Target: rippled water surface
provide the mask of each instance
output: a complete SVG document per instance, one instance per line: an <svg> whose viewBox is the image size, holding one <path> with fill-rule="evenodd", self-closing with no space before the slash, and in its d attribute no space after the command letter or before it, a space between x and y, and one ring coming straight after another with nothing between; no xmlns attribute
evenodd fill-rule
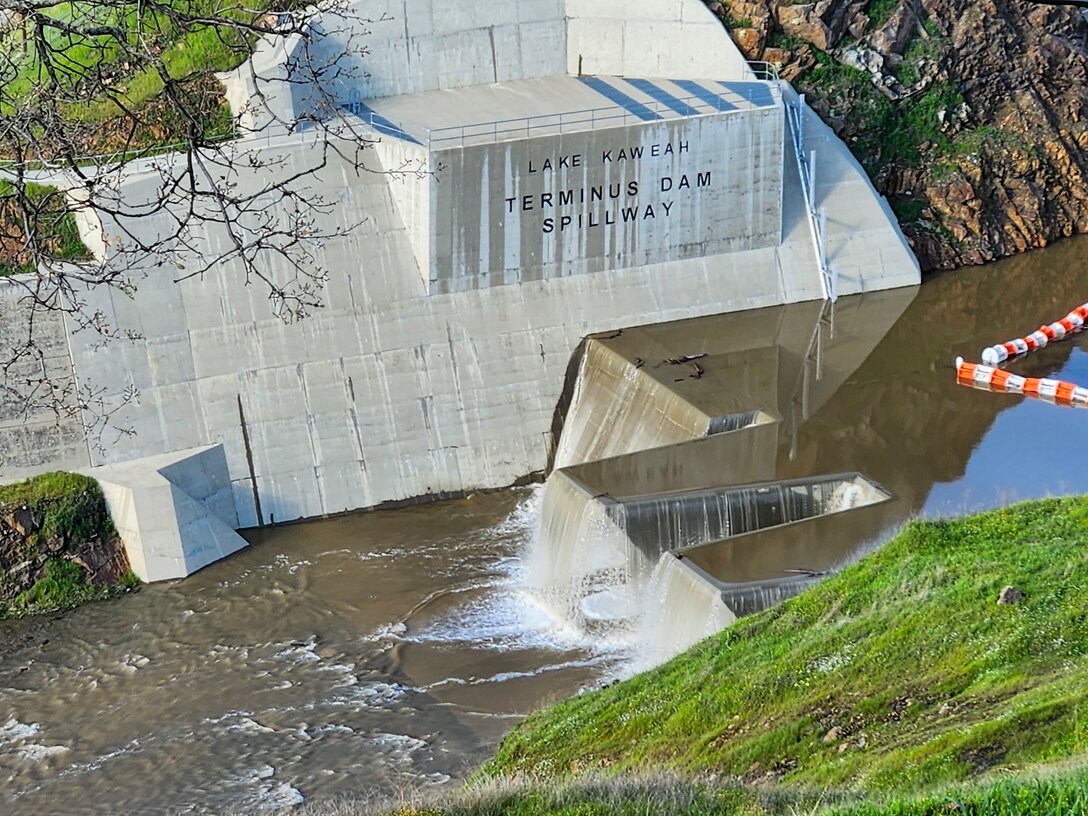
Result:
<svg viewBox="0 0 1088 816"><path fill-rule="evenodd" d="M148 587L136 594L53 619L2 624L0 645L0 813L59 814L197 812L268 807L348 792L396 793L455 781L480 761L519 716L544 701L561 698L624 670L624 644L593 642L561 626L524 591L519 568L538 515L539 488L278 527L252 533L253 547L182 582ZM950 361L958 354L977 359L980 348L1035 329L1088 299L1088 282L1078 263L1088 246L1082 239L992 267L943 276L924 285L875 347L802 422L782 422L779 444L769 448L771 470L780 478L858 470L881 482L894 496L878 520L884 536L912 515L961 513L1021 498L1088 490L1088 474L1079 456L1088 442L1088 412L956 387ZM1056 375L1088 385L1088 339L1083 335L1014 364L1018 374Z"/></svg>
<svg viewBox="0 0 1088 816"><path fill-rule="evenodd" d="M0 813L47 813L192 812L235 805L272 806L339 792L394 791L440 784L464 773L534 701L569 694L608 668L612 661L607 650L589 650L520 595L517 556L534 513L535 492L520 489L458 501L281 527L254 534L254 547L183 582L149 587L130 597L77 610L60 620L10 624L0 678Z"/></svg>

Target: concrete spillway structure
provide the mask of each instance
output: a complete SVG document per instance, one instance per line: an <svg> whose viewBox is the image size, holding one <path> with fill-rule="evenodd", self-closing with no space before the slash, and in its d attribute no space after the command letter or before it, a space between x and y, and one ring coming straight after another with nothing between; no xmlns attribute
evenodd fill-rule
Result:
<svg viewBox="0 0 1088 816"><path fill-rule="evenodd" d="M789 461L792 437L864 360L913 297L911 290L840 300L831 325L821 304L799 304L772 312L756 311L628 329L619 336L587 339L569 390L557 461L544 492L540 532L531 549L528 570L534 590L566 618L589 631L634 634L641 666L657 663L734 620L797 593L818 576L857 557L882 528L890 493L861 473L809 473L782 478L783 456Z"/></svg>
<svg viewBox="0 0 1088 816"><path fill-rule="evenodd" d="M109 424L126 432L80 440L78 423L50 435L45 414L1 420L0 479L11 479L58 467L98 467L220 444L233 512L207 506L226 525L246 527L512 483L545 469L554 446L552 420L572 353L587 333L823 297L825 289L794 148L795 98L783 82L757 78L703 2L536 0L484 8L472 0L383 0L353 6L368 22L330 16L305 46L269 35L225 85L242 125L257 132L239 141L232 183L242 195L266 182L244 168L251 156L262 173L303 174L322 162L309 178L330 206L314 215L322 231L351 227L314 250L329 274L316 315L288 325L271 312L266 291L249 284L237 261L225 260L200 278L174 282L175 271L148 262L136 292L88 291L86 308L130 338L104 343L57 319L49 329L55 361L109 409ZM919 270L889 210L843 145L802 105L806 146L819 162L813 204L827 209L826 254L842 295L917 283ZM317 130L277 128L315 114L318 97L333 103L345 126L374 140L358 173L344 151L324 151ZM359 72L332 72L320 95L296 82L276 84L304 47L331 60L350 40L367 48L348 56ZM154 197L168 157L129 168L118 193L130 202ZM229 256L232 237L212 223L191 241L192 258ZM144 240L169 230L166 213L124 225ZM121 227L103 217L96 246L108 254ZM293 270L273 255L262 260L271 280L289 280ZM2 287L0 306L5 316L20 311L18 287Z"/></svg>

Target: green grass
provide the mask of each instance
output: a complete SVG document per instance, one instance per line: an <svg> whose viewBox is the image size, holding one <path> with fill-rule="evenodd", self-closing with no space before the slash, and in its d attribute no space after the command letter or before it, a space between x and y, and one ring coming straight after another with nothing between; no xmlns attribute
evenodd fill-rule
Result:
<svg viewBox="0 0 1088 816"><path fill-rule="evenodd" d="M1022 776L974 786L960 786L918 797L885 798L826 808L822 812L830 816L948 816L953 813L968 816L1081 816L1088 813L1088 772L1082 769L1065 775L1040 779Z"/></svg>
<svg viewBox="0 0 1088 816"><path fill-rule="evenodd" d="M183 79L199 75L228 71L238 66L249 55L250 45L233 32L209 27L205 27L182 34L163 51L163 62L169 77ZM80 121L95 122L107 121L122 115L121 104L130 109L138 109L157 98L165 90L162 78L154 67L145 67L120 82L116 89L118 100L100 97L72 107L71 114ZM212 129L212 135L223 135L224 123L219 121Z"/></svg>
<svg viewBox="0 0 1088 816"><path fill-rule="evenodd" d="M911 197L899 195L901 196L889 197L889 202L900 224L907 224L916 222L920 220L924 211L929 204L923 197Z"/></svg>
<svg viewBox="0 0 1088 816"><path fill-rule="evenodd" d="M1088 497L1028 503L966 519L912 523L883 549L784 605L743 621L666 664L623 683L569 700L532 716L508 736L479 778L518 775L562 779L583 775L666 769L685 774L715 773L825 788L905 792L972 779L998 768L1014 768L1086 754L1088 740ZM1005 584L1015 584L1028 594L1021 606L998 606L995 599Z"/></svg>
<svg viewBox="0 0 1088 816"><path fill-rule="evenodd" d="M851 148L874 180L889 165L917 167L925 155L931 158L952 154L954 142L941 129L939 112L957 109L964 100L953 82L937 82L919 94L894 103L872 86L867 74L838 62L828 55L816 52L817 64L797 80L798 89L818 100L824 100L832 116L846 116L844 133L851 141Z"/></svg>
<svg viewBox="0 0 1088 816"><path fill-rule="evenodd" d="M80 238L74 215L69 211L63 192L53 187L31 183L26 184L22 192L26 204L22 209L16 204L20 194L13 183L0 179L0 276L18 273L33 273L34 269L30 259L34 255L25 249L26 231L22 217L25 212L29 217L34 238L42 248L45 256L61 261L76 261L89 258L91 253Z"/></svg>
<svg viewBox="0 0 1088 816"><path fill-rule="evenodd" d="M541 785L535 784L500 784L462 790L453 796L423 804L401 806L391 811L406 816L535 816L539 814L560 814L564 816L641 816L654 813L673 814L677 816L707 816L711 814L762 813L758 796L752 790L740 785L709 785L678 778L661 777L617 780L593 780L572 784ZM346 815L357 811L346 809L341 812Z"/></svg>
<svg viewBox="0 0 1088 816"><path fill-rule="evenodd" d="M876 29L882 26L888 19L898 5L899 0L870 0L865 9L865 13L870 18L870 29Z"/></svg>
<svg viewBox="0 0 1088 816"><path fill-rule="evenodd" d="M0 599L0 619L46 613L69 609L89 601L103 599L138 586L139 580L130 572L119 582L111 586L93 586L87 583L85 568L64 556L78 553L85 542L106 542L116 538L117 533L106 507L99 483L89 477L67 472L52 472L19 483L0 486L0 519L21 508L31 509L37 521L37 530L25 539L18 550L6 544L0 552L0 592L7 600ZM42 562L40 577L30 586L15 592L5 571L20 561ZM43 559L43 553L52 553Z"/></svg>
<svg viewBox="0 0 1088 816"><path fill-rule="evenodd" d="M736 18L731 14L722 19L722 23L725 28L730 30L737 29L749 28L753 27L752 19L749 17Z"/></svg>
<svg viewBox="0 0 1088 816"><path fill-rule="evenodd" d="M43 575L32 587L5 604L0 601L0 619L53 613L68 610L92 601L104 600L123 592L138 588L140 580L131 572L117 584L105 586L96 586L86 583L84 570L79 564L58 558L51 558L46 561Z"/></svg>
<svg viewBox="0 0 1088 816"><path fill-rule="evenodd" d="M612 816L804 816L948 816L952 813L973 816L1082 816L1088 812L1088 772L1083 768L1040 774L1024 774L980 784L952 786L924 795L870 795L824 789L801 788L772 784L752 784L659 774L556 782L530 779L482 783L415 802L394 804L310 803L301 809L302 816L360 816L364 814L396 814L402 816Z"/></svg>
<svg viewBox="0 0 1088 816"><path fill-rule="evenodd" d="M32 543L62 535L69 539L107 539L118 535L106 508L100 485L94 479L75 473L59 471L41 475L21 482L0 486L0 515L25 506L34 510L41 518L40 528L32 539Z"/></svg>
<svg viewBox="0 0 1088 816"><path fill-rule="evenodd" d="M52 53L45 61L33 47L23 51L19 29L0 36L0 44L12 60L10 76L1 77L0 113L9 114L22 104L44 108L56 106L62 118L73 124L72 132L86 132L87 152L109 152L117 147L140 148L170 145L191 137L210 142L233 134L233 120L213 73L234 69L249 56L257 35L231 26L231 22L254 23L269 5L268 0L242 5L225 4L216 0L171 0L171 6L178 14L216 17L222 24L192 24L173 22L165 13L144 7L139 17L136 3L108 9L88 2L62 3L42 10L46 15L80 27L92 23L115 26L124 32L127 46L108 34L91 37L45 29ZM168 77L179 81L177 92L186 97L185 110L195 115L195 121L181 115L164 97L164 80L150 55L158 55ZM85 128L92 124L110 125L105 132Z"/></svg>

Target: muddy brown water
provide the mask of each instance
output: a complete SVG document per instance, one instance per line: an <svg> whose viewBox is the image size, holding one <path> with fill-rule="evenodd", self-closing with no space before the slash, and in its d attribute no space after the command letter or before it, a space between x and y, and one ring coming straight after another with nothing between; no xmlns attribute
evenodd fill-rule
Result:
<svg viewBox="0 0 1088 816"><path fill-rule="evenodd" d="M523 589L522 558L539 513L540 488L477 495L467 499L252 531L253 547L192 577L54 618L0 624L0 814L44 814L245 812L341 794L390 794L451 784L473 768L526 711L624 672L629 644L594 641L558 622ZM976 360L982 347L1031 331L1088 299L1087 240L1079 239L992 266L943 275L926 283L862 364L797 428L782 422L774 469L779 479L858 470L877 480L895 496L849 534L880 540L911 516L959 514L1031 497L1088 492L1088 473L1080 456L1088 443L1088 412L955 386L951 362L958 353ZM1081 335L1012 364L1017 373L1065 378L1088 385L1088 336Z"/></svg>

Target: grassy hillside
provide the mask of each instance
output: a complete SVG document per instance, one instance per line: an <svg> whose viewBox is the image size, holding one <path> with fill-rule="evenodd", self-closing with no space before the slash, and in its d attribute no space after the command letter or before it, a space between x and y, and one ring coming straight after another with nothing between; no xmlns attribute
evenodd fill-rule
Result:
<svg viewBox="0 0 1088 816"><path fill-rule="evenodd" d="M74 215L70 212L63 192L53 187L29 183L19 188L0 177L0 276L34 272L33 257L27 232L38 242L45 254L60 261L78 261L88 258L90 254L79 235Z"/></svg>
<svg viewBox="0 0 1088 816"><path fill-rule="evenodd" d="M713 774L742 781L875 792L915 792L926 787L975 779L984 773L1084 755L1088 748L1088 497L1033 502L961 520L912 523L882 550L782 606L746 620L657 669L533 715L509 735L479 778L514 777L560 780L581 776L666 769L688 775ZM1009 583L1027 593L1019 605L998 605L998 594Z"/></svg>
<svg viewBox="0 0 1088 816"><path fill-rule="evenodd" d="M1088 772L1083 769L1056 774L1030 775L978 785L952 787L924 796L869 796L778 786L716 784L677 777L643 777L550 784L528 783L492 783L424 804L387 807L315 804L302 808L304 816L358 816L362 813L396 813L400 816L627 816L801 816L808 814L831 816L942 816L953 814L976 816L1082 816L1088 812Z"/></svg>
<svg viewBox="0 0 1088 816"><path fill-rule="evenodd" d="M234 68L250 55L268 0L245 5L197 0L175 0L147 7L125 0L107 4L50 1L39 10L44 18L59 21L56 26L43 26L39 35L28 22L0 29L0 44L6 56L0 62L0 117L14 117L23 106L40 112L31 136L48 151L60 151L58 128L89 156L123 148L128 150L169 144L195 134L206 141L231 136L234 122L214 73ZM163 72L175 83L167 100ZM4 147L0 156L8 158L9 148Z"/></svg>

